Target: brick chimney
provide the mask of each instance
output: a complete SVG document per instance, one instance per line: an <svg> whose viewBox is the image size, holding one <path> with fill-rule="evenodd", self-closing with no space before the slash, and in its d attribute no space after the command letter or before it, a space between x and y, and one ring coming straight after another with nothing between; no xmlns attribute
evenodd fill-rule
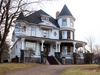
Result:
<svg viewBox="0 0 100 75"><path fill-rule="evenodd" d="M58 10L56 13L56 18L59 16L60 12Z"/></svg>

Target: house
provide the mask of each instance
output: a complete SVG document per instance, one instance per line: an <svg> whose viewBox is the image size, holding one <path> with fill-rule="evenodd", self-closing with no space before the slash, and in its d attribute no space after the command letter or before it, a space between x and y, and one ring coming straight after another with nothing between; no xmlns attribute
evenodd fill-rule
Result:
<svg viewBox="0 0 100 75"><path fill-rule="evenodd" d="M66 64L70 64L73 63L73 58L72 56L74 52L78 53L78 48L82 47L83 48L83 52L78 54L82 57L79 58L82 60L83 63L84 56L83 58L84 51L84 47L86 44L86 42L75 40L75 34L74 23L75 19L66 5L64 5L63 9L61 11L56 13L56 19L55 19L42 10L39 10L27 16L24 16L22 12L20 14L16 20L15 23L15 28L13 32L12 39L12 40L14 43L11 49L11 52L10 59L16 58L14 57L17 55L20 63L21 55L21 51L23 51L27 50L31 48L34 51L35 55L31 58L34 58L34 62L42 62L43 58L42 57L43 54L46 57L57 57L57 59L59 62L58 58L61 59L63 57L65 57L65 62ZM23 57L24 62L27 62L28 58L28 56L24 54L24 59ZM53 60L52 58L51 62ZM50 60L49 61L50 63Z"/></svg>

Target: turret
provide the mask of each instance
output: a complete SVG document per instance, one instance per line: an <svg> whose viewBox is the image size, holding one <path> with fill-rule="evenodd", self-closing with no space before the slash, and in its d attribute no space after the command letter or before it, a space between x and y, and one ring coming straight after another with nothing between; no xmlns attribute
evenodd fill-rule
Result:
<svg viewBox="0 0 100 75"><path fill-rule="evenodd" d="M65 4L61 12L57 18L58 23L60 27L60 33L59 31L60 35L59 39L69 39L74 40L74 31L75 31L74 27L74 23L75 19L71 13L66 5Z"/></svg>

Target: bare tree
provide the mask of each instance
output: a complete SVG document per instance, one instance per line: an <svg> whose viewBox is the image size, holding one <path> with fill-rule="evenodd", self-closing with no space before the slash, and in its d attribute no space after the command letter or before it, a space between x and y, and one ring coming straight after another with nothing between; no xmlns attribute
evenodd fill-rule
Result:
<svg viewBox="0 0 100 75"><path fill-rule="evenodd" d="M31 62L31 57L35 55L35 51L34 53L33 49L29 48L28 50L25 50L25 55L29 56L28 57L28 63Z"/></svg>
<svg viewBox="0 0 100 75"><path fill-rule="evenodd" d="M19 13L23 11L24 12L26 13L24 14L29 14L31 10L32 11L34 10L32 9L28 8L34 4L40 4L41 5L43 1L54 1L52 0L0 0L0 35L2 35L2 38L0 38L1 41L0 46L0 63L1 61L1 51L5 42L6 39L11 27L14 26L13 22L19 14Z"/></svg>
<svg viewBox="0 0 100 75"><path fill-rule="evenodd" d="M93 36L89 36L85 38L87 42L91 52L93 52L93 45L95 41L95 38Z"/></svg>

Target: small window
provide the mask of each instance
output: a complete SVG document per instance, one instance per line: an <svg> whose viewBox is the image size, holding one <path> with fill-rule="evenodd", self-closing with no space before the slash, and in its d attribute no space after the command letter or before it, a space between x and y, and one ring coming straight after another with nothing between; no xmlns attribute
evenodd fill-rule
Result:
<svg viewBox="0 0 100 75"><path fill-rule="evenodd" d="M36 28L32 28L32 36L35 36Z"/></svg>
<svg viewBox="0 0 100 75"><path fill-rule="evenodd" d="M23 26L23 30L25 33L26 30L26 26Z"/></svg>
<svg viewBox="0 0 100 75"><path fill-rule="evenodd" d="M66 19L63 19L62 22L62 26L67 26L67 22Z"/></svg>

